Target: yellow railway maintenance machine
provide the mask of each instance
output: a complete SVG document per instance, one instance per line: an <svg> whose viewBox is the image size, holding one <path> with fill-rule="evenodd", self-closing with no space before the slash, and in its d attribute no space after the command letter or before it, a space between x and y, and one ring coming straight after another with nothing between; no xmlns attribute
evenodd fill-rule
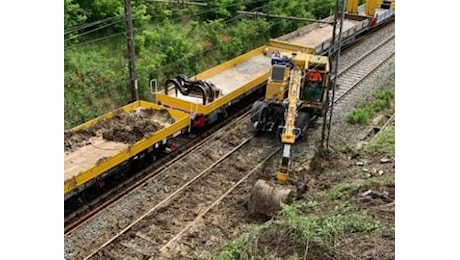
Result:
<svg viewBox="0 0 460 260"><path fill-rule="evenodd" d="M327 104L327 98L329 74L329 57L314 55L312 49L304 52L281 53L277 51L273 54L271 61L272 65L267 83L266 93L264 101L257 101L253 106L251 113L251 121L254 127L257 132L273 132L281 136L281 141L283 145L283 152L277 176L278 181L282 183L287 181L291 166L290 159L290 151L291 147L299 137L303 136L308 127L310 121L317 116L321 116Z"/></svg>
<svg viewBox="0 0 460 260"><path fill-rule="evenodd" d="M378 23L383 19L385 19L394 12L390 12L395 10L395 0L366 0L363 6L364 8L360 10L359 4L359 0L347 0L347 13L349 14L362 15L370 17L375 18L373 22Z"/></svg>

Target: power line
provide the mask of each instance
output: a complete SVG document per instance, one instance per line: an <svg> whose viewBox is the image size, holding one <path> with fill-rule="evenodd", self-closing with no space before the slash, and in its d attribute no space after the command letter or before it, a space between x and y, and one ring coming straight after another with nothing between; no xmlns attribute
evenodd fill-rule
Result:
<svg viewBox="0 0 460 260"><path fill-rule="evenodd" d="M122 22L122 19L119 19L121 20L105 25L104 25L100 27L93 29L89 31L86 31L80 34L74 35L73 34L72 38L66 40L74 39L80 37L84 35L90 34L90 33L98 31L105 28L121 22ZM136 17L131 18L134 20L141 18L140 16ZM124 18L121 16L117 18Z"/></svg>
<svg viewBox="0 0 460 260"><path fill-rule="evenodd" d="M110 21L117 18L122 18L122 16L120 15L116 16L115 16L107 18L93 22L76 26L73 27L65 31L64 34L67 34L76 31L80 30L97 25L105 22Z"/></svg>
<svg viewBox="0 0 460 260"><path fill-rule="evenodd" d="M119 32L121 33L117 33L107 36L106 36L92 40L91 40L81 43L69 46L70 47L65 48L65 50L70 49L75 49L73 48L77 47L91 43L97 42L103 40L108 39L121 35L125 34L125 32Z"/></svg>
<svg viewBox="0 0 460 260"><path fill-rule="evenodd" d="M278 18L292 20L303 21L320 23L333 24L333 22L330 22L321 20L313 19L298 17L289 16L277 15L269 14L261 12L253 12L241 11L237 11L238 14L246 15L255 17L259 16L273 18Z"/></svg>
<svg viewBox="0 0 460 260"><path fill-rule="evenodd" d="M70 40L75 39L84 35L86 35L100 30L119 23L123 20L121 20L108 24L102 26L88 31L86 31L80 34L73 36L65 41L65 42Z"/></svg>
<svg viewBox="0 0 460 260"><path fill-rule="evenodd" d="M208 6L208 4L207 3L199 2L195 2L180 0L182 1L165 0L145 0L145 2L157 2L173 4L187 5L204 6Z"/></svg>

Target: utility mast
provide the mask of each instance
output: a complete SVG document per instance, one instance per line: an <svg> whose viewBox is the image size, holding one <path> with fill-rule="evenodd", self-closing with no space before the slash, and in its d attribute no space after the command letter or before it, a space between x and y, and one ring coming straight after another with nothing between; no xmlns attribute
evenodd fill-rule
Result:
<svg viewBox="0 0 460 260"><path fill-rule="evenodd" d="M131 0L123 0L124 4L124 12L126 27L127 44L129 71L129 76L131 89L131 93L132 101L136 101L139 99L138 92L138 88L135 70L135 55L134 46L133 31L133 27L131 13Z"/></svg>
<svg viewBox="0 0 460 260"><path fill-rule="evenodd" d="M336 81L338 73L339 59L341 53L342 41L342 34L343 24L345 17L345 10L346 0L336 0L335 7L335 11L333 27L333 31L331 47L328 55L330 60L331 68L328 93L327 98L328 98L327 107L324 113L322 131L321 147L323 151L327 151L329 147L329 140L332 117L333 113L336 84Z"/></svg>

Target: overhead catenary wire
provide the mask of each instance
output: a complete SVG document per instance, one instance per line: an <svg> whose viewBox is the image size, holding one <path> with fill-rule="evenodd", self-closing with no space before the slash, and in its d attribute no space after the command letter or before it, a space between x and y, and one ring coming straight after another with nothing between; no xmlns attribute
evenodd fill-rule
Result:
<svg viewBox="0 0 460 260"><path fill-rule="evenodd" d="M64 41L66 42L70 40L76 39L80 37L106 28L119 23L123 22L122 18L124 17L122 15L119 20L115 22L108 24L100 26L102 27L95 28L91 30L80 33L82 34L73 35L69 38ZM78 43L70 46L68 46L64 49L69 49L74 47L76 46L85 45L86 43L90 43L97 42L94 40L101 40L108 39L107 36L103 36L103 37L92 39L82 43ZM133 17L133 20L139 19L140 18L138 15L137 17ZM113 33L115 34L109 35L110 36L119 35L118 33ZM108 37L111 38L113 37Z"/></svg>
<svg viewBox="0 0 460 260"><path fill-rule="evenodd" d="M123 35L127 32L119 32L121 33L117 33L106 36L99 38L91 40L81 43L69 46L64 49L66 50L71 49L75 49L77 47L88 44L93 43L104 40L108 39L113 38L120 35Z"/></svg>
<svg viewBox="0 0 460 260"><path fill-rule="evenodd" d="M221 46L217 45L203 50L200 50L192 54L193 55L186 56L180 59L170 63L166 64L160 68L159 67L160 70L165 67L169 67L169 66L180 62L188 58L189 58L200 55L208 51L211 51ZM86 43L96 42L97 41L111 38L124 34L125 34L125 32L121 32L97 39L91 41L85 42ZM165 46L165 48L158 50L157 51L157 52L161 52L166 50L169 46ZM70 84L75 82L78 80L74 80L70 81L67 81L66 84ZM88 76L94 75L98 75L97 71L93 73ZM122 68L126 65L124 64L119 68ZM84 43L80 44L78 45L83 45ZM154 71L158 72L158 69ZM124 61L125 60L121 61L123 63Z"/></svg>
<svg viewBox="0 0 460 260"><path fill-rule="evenodd" d="M269 14L261 12L255 12L241 11L237 11L238 14L252 16L257 17L259 16L271 18L276 18L292 20L310 22L323 23L327 24L331 24L334 22L325 21L321 20L313 19L298 17L289 16L279 15Z"/></svg>
<svg viewBox="0 0 460 260"><path fill-rule="evenodd" d="M95 28L91 30L86 31L80 34L74 35L65 40L65 42L71 40L75 39L82 36L87 35L94 32L98 31L111 26L119 23L123 21L120 18L120 20L107 24L97 28Z"/></svg>
<svg viewBox="0 0 460 260"><path fill-rule="evenodd" d="M171 4L189 5L202 6L208 6L208 4L203 2L197 2L187 1L183 1L165 0L143 0L146 2L157 2Z"/></svg>
<svg viewBox="0 0 460 260"><path fill-rule="evenodd" d="M116 19L119 19L119 21L110 24L104 25L103 25L100 27L93 29L89 31L85 31L80 34L74 35L72 35L73 38L77 38L84 35L100 30L115 24L122 22L124 17L125 16L121 15L119 16L115 16L108 19L99 20L97 24L104 23L104 22ZM135 16L131 19L136 20L143 17L142 16L142 15L137 15L139 16ZM158 17L160 17L163 15L159 15L153 16L149 14L148 14L150 19ZM83 29L84 28L80 28L73 30L74 31L78 31ZM94 25L84 27L86 28L94 26L96 24L92 24ZM70 33L66 31L65 34Z"/></svg>
<svg viewBox="0 0 460 260"><path fill-rule="evenodd" d="M84 29L90 27L106 22L110 21L117 18L123 18L122 14L117 16L114 16L103 19L85 24L75 26L64 31L64 34L67 34L76 31Z"/></svg>

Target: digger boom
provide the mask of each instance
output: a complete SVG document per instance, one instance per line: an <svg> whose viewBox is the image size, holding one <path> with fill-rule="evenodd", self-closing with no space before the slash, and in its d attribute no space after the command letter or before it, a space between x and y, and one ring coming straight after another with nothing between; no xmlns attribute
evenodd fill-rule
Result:
<svg viewBox="0 0 460 260"><path fill-rule="evenodd" d="M273 53L271 62L272 66L267 84L265 96L265 100L255 102L251 111L251 122L256 134L264 132L269 133L273 133L280 138L283 147L283 151L280 164L276 171L276 176L279 182L283 183L287 182L291 169L291 148L301 137L306 135L309 124L317 117L321 115L326 104L328 91L329 64L329 60L327 56L321 56L297 51L295 52L278 52Z"/></svg>
<svg viewBox="0 0 460 260"><path fill-rule="evenodd" d="M277 174L277 178L279 182L283 183L287 181L290 167L290 151L291 147L295 142L296 138L301 134L301 129L296 128L297 104L299 100L300 94L300 87L302 76L302 70L295 66L291 69L290 73L289 92L287 100L288 100L288 108L286 112L285 119L285 124L282 131L281 140L283 144L283 153L280 166Z"/></svg>

